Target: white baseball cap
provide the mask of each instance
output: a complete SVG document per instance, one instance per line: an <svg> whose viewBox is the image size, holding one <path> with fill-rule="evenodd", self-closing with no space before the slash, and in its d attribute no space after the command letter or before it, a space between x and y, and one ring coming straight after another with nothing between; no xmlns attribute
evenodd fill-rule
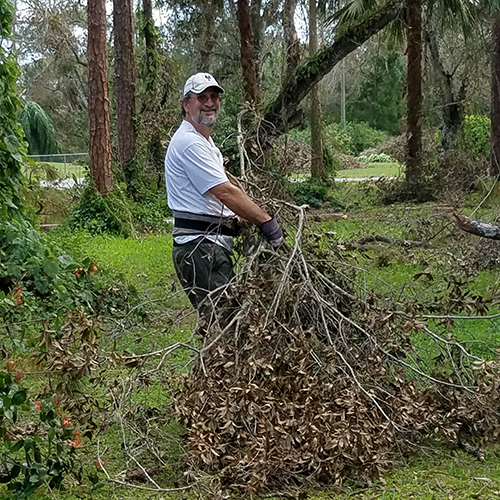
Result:
<svg viewBox="0 0 500 500"><path fill-rule="evenodd" d="M197 73L197 74L190 76L187 80L184 86L183 96L185 97L190 92L197 94L201 93L205 90L210 87L216 87L222 94L224 91L222 87L221 87L213 76L208 73Z"/></svg>

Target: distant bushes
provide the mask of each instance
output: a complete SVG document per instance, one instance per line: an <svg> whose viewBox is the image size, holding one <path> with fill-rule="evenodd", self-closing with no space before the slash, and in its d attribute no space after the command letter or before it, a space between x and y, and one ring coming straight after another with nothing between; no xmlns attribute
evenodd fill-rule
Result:
<svg viewBox="0 0 500 500"><path fill-rule="evenodd" d="M462 150L470 154L476 159L485 159L489 157L490 151L490 135L491 121L488 116L480 115L468 115L464 119L459 137L459 145Z"/></svg>
<svg viewBox="0 0 500 500"><path fill-rule="evenodd" d="M387 133L375 129L363 122L347 122L344 128L340 123L333 122L324 126L323 133L325 146L330 148L337 152L357 156L365 150L370 148L374 148L388 137ZM295 140L310 143L310 128L306 128L299 130L290 130L290 134Z"/></svg>

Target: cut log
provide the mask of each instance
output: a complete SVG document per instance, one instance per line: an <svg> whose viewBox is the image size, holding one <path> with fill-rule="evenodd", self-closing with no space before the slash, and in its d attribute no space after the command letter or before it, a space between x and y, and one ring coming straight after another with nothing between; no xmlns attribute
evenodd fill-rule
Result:
<svg viewBox="0 0 500 500"><path fill-rule="evenodd" d="M491 239L500 240L500 227L494 225L481 222L471 219L466 216L462 214L457 210L454 210L453 214L457 225L462 230L475 235L482 237Z"/></svg>

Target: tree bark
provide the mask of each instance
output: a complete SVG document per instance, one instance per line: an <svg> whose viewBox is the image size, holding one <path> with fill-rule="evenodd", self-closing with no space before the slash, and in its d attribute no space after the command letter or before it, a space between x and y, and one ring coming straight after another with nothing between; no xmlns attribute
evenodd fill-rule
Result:
<svg viewBox="0 0 500 500"><path fill-rule="evenodd" d="M482 237L496 240L500 240L500 227L493 225L474 220L467 217L456 210L453 213L457 226L464 231Z"/></svg>
<svg viewBox="0 0 500 500"><path fill-rule="evenodd" d="M491 121L490 152L490 171L492 176L500 176L500 14L497 14L492 29L492 38L491 73Z"/></svg>
<svg viewBox="0 0 500 500"><path fill-rule="evenodd" d="M217 14L213 11L217 8L209 2L204 2L201 7L202 25L202 32L199 53L200 60L198 64L199 71L210 72L211 70L211 57L217 41L217 32L214 25L214 16Z"/></svg>
<svg viewBox="0 0 500 500"><path fill-rule="evenodd" d="M319 82L311 90L311 155L311 177L319 179L324 179L324 173L321 114L321 103L320 99ZM309 0L309 51L311 58L316 54L318 45L317 34L316 0Z"/></svg>
<svg viewBox="0 0 500 500"><path fill-rule="evenodd" d="M237 5L237 14L240 33L240 40L241 62L244 79L244 87L247 99L257 107L260 100L258 80L258 68L254 43L251 18L249 4L248 0L238 0Z"/></svg>
<svg viewBox="0 0 500 500"><path fill-rule="evenodd" d="M284 41L285 45L286 61L285 76L284 81L289 82L298 65L300 60L299 46L299 42L294 22L294 18L297 0L285 0L283 12Z"/></svg>
<svg viewBox="0 0 500 500"><path fill-rule="evenodd" d="M406 134L407 138L406 165L406 182L410 187L410 191L417 189L421 182L422 170L422 128L421 124L422 106L422 7L421 0L407 0L407 130Z"/></svg>
<svg viewBox="0 0 500 500"><path fill-rule="evenodd" d="M315 84L319 82L340 61L399 15L403 8L403 0L389 0L386 4L379 8L373 15L347 30L344 35L340 36L330 45L326 46L317 52L314 57L308 57L302 62L294 73L292 78L289 82L285 82L280 92L268 108L259 126L259 137L261 146L266 150L271 146L274 139L300 123L303 118L303 112L297 107Z"/></svg>
<svg viewBox="0 0 500 500"><path fill-rule="evenodd" d="M146 50L145 51L146 55L145 68L145 76L148 77L152 73L154 66L153 62L154 60L154 54L157 50L156 39L154 32L154 25L152 5L151 0L142 0L142 4L144 19L144 24L143 33Z"/></svg>
<svg viewBox="0 0 500 500"><path fill-rule="evenodd" d="M135 112L135 78L136 74L135 61L134 32L134 18L131 0L113 0L114 42L115 70L115 88L117 131L117 144L118 162L126 182L130 189L137 180L137 172L132 164L135 152L135 128L134 124Z"/></svg>
<svg viewBox="0 0 500 500"><path fill-rule="evenodd" d="M88 58L89 80L89 137L90 171L97 190L103 197L113 190L113 178L111 152L110 125L108 90L108 71L105 0L88 0Z"/></svg>
<svg viewBox="0 0 500 500"><path fill-rule="evenodd" d="M429 30L424 30L425 38L429 47L432 62L437 75L442 96L442 116L443 124L441 134L441 143L437 151L441 157L445 155L447 151L455 146L460 128L463 122L464 112L463 103L466 97L467 83L467 79L463 78L458 91L457 95L454 94L452 82L454 76L446 71L442 62L439 52L438 45L435 33Z"/></svg>

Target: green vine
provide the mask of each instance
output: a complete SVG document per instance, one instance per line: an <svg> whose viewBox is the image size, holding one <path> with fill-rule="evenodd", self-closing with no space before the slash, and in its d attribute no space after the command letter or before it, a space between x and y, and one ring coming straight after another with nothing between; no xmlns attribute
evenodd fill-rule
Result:
<svg viewBox="0 0 500 500"><path fill-rule="evenodd" d="M16 83L19 73L18 65L13 55L7 51L5 46L11 38L12 34L13 6L6 0L0 0L0 38L3 42L0 46L0 222L7 220L22 218L22 208L20 193L23 161L27 153L27 148L23 138L23 130L18 121L18 116L21 106L20 101L16 94Z"/></svg>

